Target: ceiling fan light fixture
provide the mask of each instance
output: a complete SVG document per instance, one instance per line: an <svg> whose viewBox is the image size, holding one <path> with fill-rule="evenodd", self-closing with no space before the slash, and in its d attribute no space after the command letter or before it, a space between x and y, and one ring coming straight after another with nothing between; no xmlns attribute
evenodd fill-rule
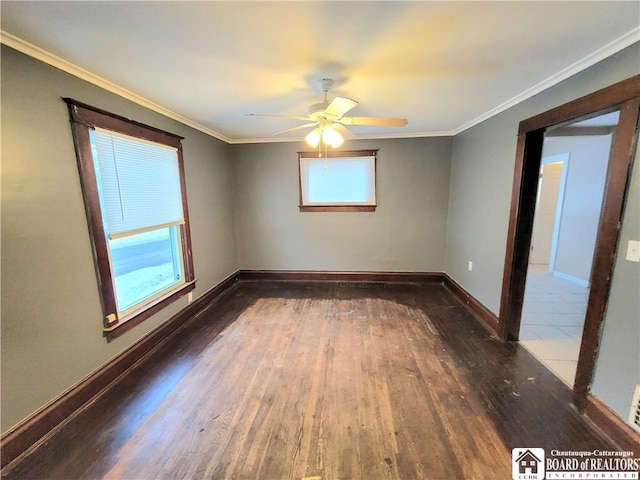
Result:
<svg viewBox="0 0 640 480"><path fill-rule="evenodd" d="M284 135L311 127L315 127L305 138L306 143L315 148L324 143L325 147L330 146L335 149L344 143L344 137L352 139L353 135L345 126L352 125L383 127L404 127L407 123L407 118L375 117L349 117L343 116L359 104L353 99L342 97L335 97L329 103L328 94L335 82L329 78L321 78L318 84L324 96L324 101L309 106L306 116L283 114L246 114L252 116L267 117L288 118L310 122L277 133L274 135Z"/></svg>
<svg viewBox="0 0 640 480"><path fill-rule="evenodd" d="M336 148L340 146L344 141L343 137L332 127L328 126L323 129L322 134L322 139L323 143L330 145L332 148Z"/></svg>
<svg viewBox="0 0 640 480"><path fill-rule="evenodd" d="M305 137L305 141L311 146L315 148L316 147L317 147L319 143L322 136L322 129L318 127L313 130Z"/></svg>

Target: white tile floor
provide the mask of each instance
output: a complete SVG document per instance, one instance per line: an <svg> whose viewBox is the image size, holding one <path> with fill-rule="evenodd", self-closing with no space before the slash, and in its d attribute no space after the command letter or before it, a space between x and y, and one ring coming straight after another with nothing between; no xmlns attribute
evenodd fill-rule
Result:
<svg viewBox="0 0 640 480"><path fill-rule="evenodd" d="M589 289L567 280L553 276L546 265L529 265L528 271L520 333L520 343L541 361L567 384L573 387L586 309Z"/></svg>

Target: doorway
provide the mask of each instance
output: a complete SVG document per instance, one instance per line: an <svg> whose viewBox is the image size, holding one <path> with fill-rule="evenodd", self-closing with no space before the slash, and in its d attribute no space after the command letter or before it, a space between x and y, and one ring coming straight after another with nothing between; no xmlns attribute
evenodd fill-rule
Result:
<svg viewBox="0 0 640 480"><path fill-rule="evenodd" d="M550 129L545 133L538 185L519 338L520 343L569 386L573 387L581 343L590 285L597 229L600 217L613 131L618 121L618 112L613 112L555 129Z"/></svg>
<svg viewBox="0 0 640 480"><path fill-rule="evenodd" d="M503 339L517 341L519 337L537 193L540 167L546 133L573 123L590 119L606 113L619 111L619 121L612 134L612 143L609 156L602 209L596 231L596 238L590 280L590 285L583 331L573 389L573 402L580 411L586 407L600 338L601 325L605 314L624 203L628 187L630 170L632 163L640 109L640 74L626 80L521 122L519 126L510 217L509 221L499 319L499 332Z"/></svg>
<svg viewBox="0 0 640 480"><path fill-rule="evenodd" d="M529 264L538 265L547 265L549 270L553 270L555 262L562 210L568 169L569 152L557 155L546 156L542 158L535 211Z"/></svg>

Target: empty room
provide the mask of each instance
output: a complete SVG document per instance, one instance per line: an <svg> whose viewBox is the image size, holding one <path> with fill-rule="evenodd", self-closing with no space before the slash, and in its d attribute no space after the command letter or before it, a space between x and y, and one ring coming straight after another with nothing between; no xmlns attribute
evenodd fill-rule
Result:
<svg viewBox="0 0 640 480"><path fill-rule="evenodd" d="M211 1L192 2L0 1L1 215L1 477L9 479L463 479L640 478L640 174L637 160L640 102L640 4L636 1L473 2Z"/></svg>

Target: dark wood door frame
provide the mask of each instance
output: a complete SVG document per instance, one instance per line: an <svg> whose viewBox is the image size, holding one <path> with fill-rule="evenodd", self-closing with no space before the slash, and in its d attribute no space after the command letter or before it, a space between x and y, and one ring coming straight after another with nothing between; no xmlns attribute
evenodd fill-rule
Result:
<svg viewBox="0 0 640 480"><path fill-rule="evenodd" d="M578 119L586 119L616 110L620 111L619 121L613 133L602 208L598 229L592 271L591 287L573 391L573 402L580 411L584 409L592 380L602 323L606 309L621 223L638 133L638 119L640 108L640 74L546 112L522 121L519 126L511 206L506 249L498 331L503 340L518 340L532 231L539 172L545 131L550 127L570 123Z"/></svg>

